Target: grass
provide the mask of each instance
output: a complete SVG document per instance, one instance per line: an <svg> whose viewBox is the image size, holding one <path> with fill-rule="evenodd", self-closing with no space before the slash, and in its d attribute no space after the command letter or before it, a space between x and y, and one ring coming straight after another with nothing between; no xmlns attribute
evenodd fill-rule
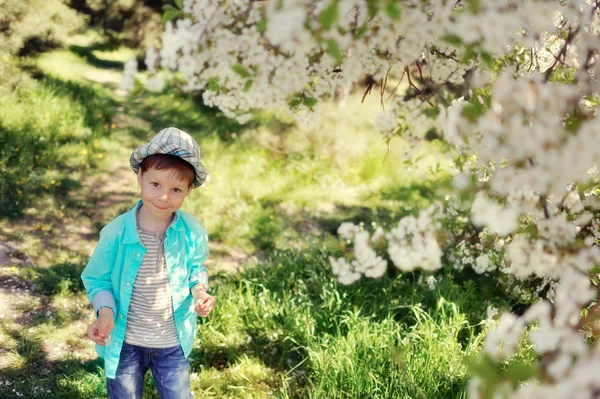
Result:
<svg viewBox="0 0 600 399"><path fill-rule="evenodd" d="M47 150L50 158L38 167L58 184L46 190L37 179L26 184L33 194L28 203L21 205L17 220L0 219L0 242L11 246L9 261L0 269L0 331L0 397L63 398L105 398L104 373L84 333L93 316L78 277L96 241L99 228L133 205L138 190L128 164L129 152L166 126L178 126L198 139L210 177L206 184L187 198L184 209L194 214L208 229L211 239L211 290L217 298L217 307L209 319L201 321L192 360L192 387L197 396L211 398L463 398L469 373L463 358L476 355L486 328L480 322L489 303L499 307L507 304L492 275L488 280L447 270L439 290L433 291L418 282L420 273L401 274L393 271L379 280L363 280L350 287L340 285L332 274L326 257L336 254L336 229L342 221L389 226L434 201L447 183L443 160L433 143L410 156L422 158L417 169L408 162L402 141L393 141L389 151L370 122L379 108L377 97L360 104L361 93L353 94L344 110L334 104L324 103L321 124L309 129L297 126L290 117L277 112L262 112L243 127L200 103L197 98L173 92L152 94L138 88L127 98L115 95L123 63L135 53L132 49L107 49L96 35L75 36L69 48L41 55L32 69L34 78L21 89L0 99L8 110L0 126L11 140L33 130L36 140L61 144ZM144 398L158 398L148 374ZM432 172L440 162L442 172Z"/></svg>
<svg viewBox="0 0 600 399"><path fill-rule="evenodd" d="M481 330L470 323L467 317L456 304L435 293L431 304L414 302L427 296L427 288L416 286L409 275L377 281L362 281L351 287L340 286L331 276L324 252L313 251L282 251L272 256L268 261L247 270L237 277L226 276L216 287L220 307L208 323L202 325L198 364L213 364L216 369L232 367L243 357L252 356L284 376L279 395L291 397L342 398L463 397L468 374L462 357L476 354L479 344Z"/></svg>

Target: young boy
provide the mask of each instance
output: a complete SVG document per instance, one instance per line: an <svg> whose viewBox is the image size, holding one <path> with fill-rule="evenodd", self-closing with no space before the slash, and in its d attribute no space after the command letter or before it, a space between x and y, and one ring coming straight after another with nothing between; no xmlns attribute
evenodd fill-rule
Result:
<svg viewBox="0 0 600 399"><path fill-rule="evenodd" d="M207 317L215 306L215 299L207 293L207 274L203 263L208 257L207 233L193 216L179 210L186 196L205 181L207 174L201 161L198 144L186 133L174 127L161 130L155 138L132 153L130 163L141 189L141 199L132 210L116 218L102 229L97 247L81 276L88 296L98 317L88 328L88 337L96 343L97 354L104 358L108 394L110 398L142 398L145 372L151 368L160 398L191 398L188 359L195 338L196 316Z"/></svg>

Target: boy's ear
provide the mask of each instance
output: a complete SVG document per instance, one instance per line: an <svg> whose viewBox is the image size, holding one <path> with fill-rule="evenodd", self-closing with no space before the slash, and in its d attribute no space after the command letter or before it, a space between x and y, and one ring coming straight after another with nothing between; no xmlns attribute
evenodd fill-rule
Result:
<svg viewBox="0 0 600 399"><path fill-rule="evenodd" d="M142 172L141 168L140 168L137 173L137 179L138 185L142 186Z"/></svg>

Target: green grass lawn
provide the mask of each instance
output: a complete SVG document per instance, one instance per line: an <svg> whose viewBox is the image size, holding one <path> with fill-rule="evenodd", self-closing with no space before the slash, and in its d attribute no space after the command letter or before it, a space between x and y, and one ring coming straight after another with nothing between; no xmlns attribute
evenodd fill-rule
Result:
<svg viewBox="0 0 600 399"><path fill-rule="evenodd" d="M389 226L434 201L446 185L445 163L434 143L410 155L421 158L417 168L408 161L402 141L392 141L390 151L372 125L380 100L372 96L360 105L361 93L354 93L343 110L334 103L323 104L322 121L313 128L298 127L290 117L279 112L257 114L249 124L240 126L188 95L172 92L153 94L139 88L127 98L115 94L123 63L136 52L129 49L109 49L86 35L75 37L69 48L48 53L28 64L33 78L24 78L19 87L0 99L0 104L9 111L0 116L0 127L8 138L28 132L34 140L53 144L36 149L44 162L28 162L26 174L12 167L23 188L23 202L11 203L13 211L0 219L0 243L10 247L10 255L0 267L0 397L51 398L89 398L105 396L103 370L84 334L93 316L78 276L97 240L98 231L114 217L133 206L138 194L134 176L127 165L130 152L168 125L187 130L199 141L210 179L187 199L184 209L196 215L210 233L212 256L208 264L217 305L210 318L201 322L192 359L192 388L198 398L463 398L469 373L463 358L477 354L485 327L478 322L485 317L485 291L464 275L454 281L450 272L447 285L434 292L418 282L419 273L401 274L392 271L382 279L362 281L348 288L337 283L326 258L337 251L336 229L342 221ZM149 376L145 398L157 398ZM3 176L5 190L17 184Z"/></svg>

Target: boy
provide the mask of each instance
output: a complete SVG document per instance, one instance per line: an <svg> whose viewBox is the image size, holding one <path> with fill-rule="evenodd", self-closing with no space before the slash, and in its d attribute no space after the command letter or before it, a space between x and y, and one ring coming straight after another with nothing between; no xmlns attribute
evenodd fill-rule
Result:
<svg viewBox="0 0 600 399"><path fill-rule="evenodd" d="M88 327L88 337L96 343L97 354L104 358L109 398L142 398L145 372L151 368L160 398L191 398L188 359L195 338L196 316L207 317L215 305L215 299L207 293L207 274L203 263L208 257L207 233L193 216L179 210L186 196L205 181L207 174L201 161L198 144L187 133L175 128L165 128L148 143L137 148L131 155L130 163L141 189L141 199L132 210L118 217L102 229L97 247L81 276L88 296L93 305L98 319Z"/></svg>

